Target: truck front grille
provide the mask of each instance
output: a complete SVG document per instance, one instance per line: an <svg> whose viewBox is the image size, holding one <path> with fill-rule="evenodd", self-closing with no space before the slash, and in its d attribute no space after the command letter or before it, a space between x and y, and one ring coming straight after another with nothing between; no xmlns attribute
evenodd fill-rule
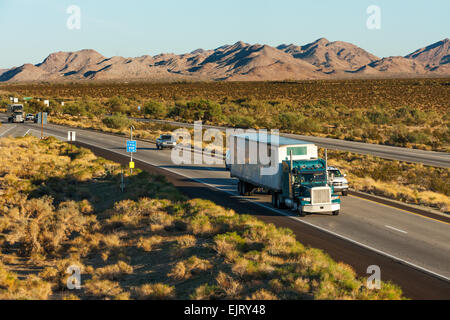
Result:
<svg viewBox="0 0 450 320"><path fill-rule="evenodd" d="M330 203L331 201L331 193L329 188L325 188L327 189L313 189L312 192L312 204L323 204Z"/></svg>

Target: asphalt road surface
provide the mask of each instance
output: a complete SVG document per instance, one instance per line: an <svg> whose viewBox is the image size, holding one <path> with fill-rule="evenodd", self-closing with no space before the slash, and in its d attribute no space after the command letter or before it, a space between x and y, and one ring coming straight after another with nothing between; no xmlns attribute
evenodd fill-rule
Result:
<svg viewBox="0 0 450 320"><path fill-rule="evenodd" d="M170 150L157 151L154 144L138 141L138 151L134 156L137 166L149 171L164 174L168 179L189 196L206 198L240 213L252 214L267 222L292 229L301 243L323 249L335 259L352 265L360 276L366 276L367 266L380 265L382 281L391 281L401 286L408 297L418 299L450 299L450 224L353 196L343 198L340 216L314 214L303 218L297 217L292 211L272 209L269 195L261 194L249 197L239 196L236 191L237 180L231 179L229 173L223 169L223 165L173 165ZM52 136L65 141L69 130L77 132L77 140L81 145L89 147L99 155L123 163L130 160L125 148L126 138L119 137L80 129L69 129L61 126L47 125L44 130L45 136ZM40 127L35 124L4 124L0 129L0 137L30 134L40 137Z"/></svg>
<svg viewBox="0 0 450 320"><path fill-rule="evenodd" d="M450 153L428 151L374 144L365 143L343 140L328 138L291 134L280 134L284 136L314 143L320 147L335 150L347 151L362 154L368 154L382 158L387 159L419 163L427 165L445 168L450 168ZM194 125L187 123L183 123L171 121L133 118L134 120L139 121L162 123L192 128ZM215 128L223 131L227 129L226 127L212 126L204 125L203 128Z"/></svg>

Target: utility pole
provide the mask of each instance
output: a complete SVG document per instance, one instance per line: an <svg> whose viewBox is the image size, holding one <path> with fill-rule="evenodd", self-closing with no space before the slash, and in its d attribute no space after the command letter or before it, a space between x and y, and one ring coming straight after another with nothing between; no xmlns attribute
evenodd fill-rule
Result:
<svg viewBox="0 0 450 320"><path fill-rule="evenodd" d="M325 165L326 169L325 167L326 171L326 182L328 185L328 162L327 149L325 149Z"/></svg>

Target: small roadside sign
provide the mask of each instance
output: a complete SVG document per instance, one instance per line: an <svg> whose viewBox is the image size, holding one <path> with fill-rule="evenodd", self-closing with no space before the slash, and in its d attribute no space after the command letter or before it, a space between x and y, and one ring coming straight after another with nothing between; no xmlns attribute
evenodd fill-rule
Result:
<svg viewBox="0 0 450 320"><path fill-rule="evenodd" d="M127 152L130 153L136 153L137 151L137 142L134 140L127 140Z"/></svg>
<svg viewBox="0 0 450 320"><path fill-rule="evenodd" d="M47 119L47 114L45 111L44 113L40 112L38 114L38 119L37 123L40 124L47 124L48 120Z"/></svg>
<svg viewBox="0 0 450 320"><path fill-rule="evenodd" d="M134 162L130 162L129 165L130 169L134 169L135 167L135 163Z"/></svg>
<svg viewBox="0 0 450 320"><path fill-rule="evenodd" d="M74 131L69 131L68 134L68 141L71 142L72 142L76 141L76 132Z"/></svg>

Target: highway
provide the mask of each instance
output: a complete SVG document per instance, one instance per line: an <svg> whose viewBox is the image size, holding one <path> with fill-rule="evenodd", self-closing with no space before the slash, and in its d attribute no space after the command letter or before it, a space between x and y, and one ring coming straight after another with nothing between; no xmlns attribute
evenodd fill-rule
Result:
<svg viewBox="0 0 450 320"><path fill-rule="evenodd" d="M450 224L354 196L344 197L340 216L323 215L311 215L301 218L287 210L278 210L271 207L269 196L261 194L249 197L239 196L236 191L236 182L221 165L187 165L177 166L172 163L170 150L158 151L152 143L138 141L138 151L134 156L138 166L151 172L164 174L173 183L189 196L206 198L226 207L232 208L240 213L252 214L267 222L292 229L299 241L307 245L323 249L335 259L352 265L359 275L366 276L366 268L371 265L380 265L382 281L389 280L400 285L408 297L419 299L450 299ZM80 129L71 129L54 125L46 125L44 130L45 136L54 136L59 139L66 140L68 130L76 131L79 144L90 148L99 155L124 163L130 158L125 149L126 138ZM25 124L4 124L0 129L0 137L13 136L22 136L28 133L40 137L40 127L35 124Z"/></svg>
<svg viewBox="0 0 450 320"><path fill-rule="evenodd" d="M320 147L330 149L371 155L386 159L395 160L418 163L437 167L450 168L450 153L429 151L391 146L366 143L336 139L303 135L282 133L280 135L296 139L312 142ZM133 120L147 122L152 122L166 124L170 124L175 126L192 128L194 124L177 122L173 121L133 118ZM203 125L204 128L214 128L223 131L230 128L217 126Z"/></svg>

